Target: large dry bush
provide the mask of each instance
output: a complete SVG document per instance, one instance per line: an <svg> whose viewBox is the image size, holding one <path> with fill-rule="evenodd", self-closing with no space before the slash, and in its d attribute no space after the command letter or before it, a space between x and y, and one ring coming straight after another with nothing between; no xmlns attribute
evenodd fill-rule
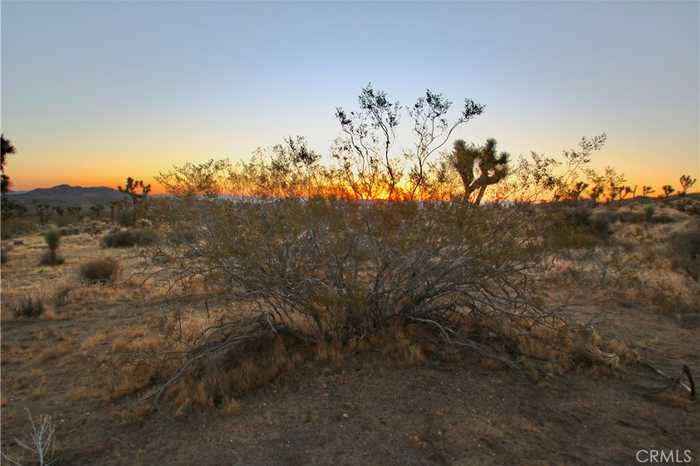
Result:
<svg viewBox="0 0 700 466"><path fill-rule="evenodd" d="M443 345L454 343L493 355L481 342L483 336L500 330L507 321L510 334L502 333L503 338L510 338L522 322L524 331L537 325L564 331L564 322L541 306L537 294L536 269L541 266L542 242L527 210L515 208L475 208L463 203L361 202L322 198L238 202L215 200L177 200L177 213L165 227L176 231L186 225L193 237L188 241L163 242L153 253L154 262L160 265L159 274L187 290L197 283L206 284L211 299L214 290L228 305L215 321L192 340L183 366L172 382L189 374L222 373L255 341L269 341L279 334L306 345L352 346L359 340L390 334L408 325L419 325Z"/></svg>

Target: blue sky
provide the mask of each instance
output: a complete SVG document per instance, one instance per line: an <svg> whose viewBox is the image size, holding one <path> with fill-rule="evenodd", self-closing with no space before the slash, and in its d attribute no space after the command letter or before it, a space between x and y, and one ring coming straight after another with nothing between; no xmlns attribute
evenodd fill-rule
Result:
<svg viewBox="0 0 700 466"><path fill-rule="evenodd" d="M116 184L128 175L147 178L170 165L216 157L245 158L257 147L272 145L288 135L305 135L313 147L325 154L339 130L332 113L337 105L353 109L359 89L370 81L404 104L410 104L427 88L440 91L457 103L467 96L487 105L487 112L455 135L477 143L494 136L502 149L517 155L531 150L553 154L575 145L581 136L608 132L609 145L596 159L596 166L611 165L626 173L633 184L675 183L681 173L699 174L699 15L697 2L382 3L85 2L2 2L2 131L16 144L19 153L9 161L8 171L18 189L59 184Z"/></svg>

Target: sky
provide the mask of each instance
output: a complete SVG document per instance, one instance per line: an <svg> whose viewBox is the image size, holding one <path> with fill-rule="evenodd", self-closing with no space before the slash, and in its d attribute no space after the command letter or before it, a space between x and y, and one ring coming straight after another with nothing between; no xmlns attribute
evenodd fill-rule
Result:
<svg viewBox="0 0 700 466"><path fill-rule="evenodd" d="M607 132L608 144L593 160L597 169L609 165L625 173L631 184L675 184L682 173L700 178L699 2L653 2L327 3L141 2L2 2L1 132L18 148L6 167L17 191L60 184L117 186L129 175L151 181L154 175L175 165L212 158L246 159L258 147L272 146L288 135L304 135L312 147L325 155L340 132L333 110L338 106L354 110L360 89L369 82L408 106L428 88L442 93L457 104L467 97L486 105L485 113L459 130L454 136L478 143L494 136L501 149L517 156L534 151L554 156L576 145L581 137ZM399 146L410 147L411 137L399 140Z"/></svg>

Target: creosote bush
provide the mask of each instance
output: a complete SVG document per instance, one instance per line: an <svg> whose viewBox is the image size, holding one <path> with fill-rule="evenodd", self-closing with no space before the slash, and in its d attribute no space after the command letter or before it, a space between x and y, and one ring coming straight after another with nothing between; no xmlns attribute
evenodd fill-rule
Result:
<svg viewBox="0 0 700 466"><path fill-rule="evenodd" d="M23 296L14 306L13 313L16 318L38 318L44 313L45 309L42 298L40 296Z"/></svg>
<svg viewBox="0 0 700 466"><path fill-rule="evenodd" d="M556 251L570 249L590 248L608 239L612 232L610 225L610 212L595 212L589 207L560 208L556 207L530 211L532 223L537 225L537 230L542 237L543 247L549 251Z"/></svg>
<svg viewBox="0 0 700 466"><path fill-rule="evenodd" d="M154 244L157 240L157 233L151 229L119 229L108 232L102 239L102 246L109 248L119 248L137 246L146 246Z"/></svg>
<svg viewBox="0 0 700 466"><path fill-rule="evenodd" d="M89 283L103 283L112 282L116 280L119 274L120 268L120 264L116 259L109 257L105 257L92 260L81 265L79 272L81 279Z"/></svg>
<svg viewBox="0 0 700 466"><path fill-rule="evenodd" d="M473 350L511 366L516 364L492 346L494 332L502 339L513 339L520 329L555 328L558 336L569 331L563 320L542 305L536 278L544 253L540 232L528 208L475 208L466 203L433 203L352 201L324 198L230 202L202 200L180 203L169 229L188 224L195 239L185 242L162 242L150 252L161 273L175 272L174 284L186 292L196 283L206 283L207 289L228 304L213 324L189 341L181 370L162 384L155 397L169 393L181 404L187 405L193 392L210 404L270 379L296 365L295 358L305 359L311 348L326 348L323 353L341 354L357 347L380 345L400 360L414 363L448 348ZM250 348L266 347L280 336L286 357L265 353L264 357ZM560 338L541 338L541 346L559 344ZM509 334L493 322L508 322ZM418 334L431 344L418 344L414 339Z"/></svg>

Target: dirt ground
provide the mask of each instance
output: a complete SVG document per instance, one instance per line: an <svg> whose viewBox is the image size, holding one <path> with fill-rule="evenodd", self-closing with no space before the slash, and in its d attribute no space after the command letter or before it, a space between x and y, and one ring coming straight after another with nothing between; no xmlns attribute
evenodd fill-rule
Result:
<svg viewBox="0 0 700 466"><path fill-rule="evenodd" d="M310 364L238 399L240 409L209 408L177 413L171 406L147 415L134 415L138 393L113 399L103 391L106 357L118 338L139 339L139 329L157 322L163 303L162 291L133 282L104 286L84 286L77 281L77 267L90 257L118 256L125 270L136 269L136 250L104 250L95 236L82 234L63 238L61 253L67 261L61 266L38 266L44 248L41 236L20 237L21 244L12 244L9 261L2 266L2 449L16 453L15 438L25 439L28 432L27 408L33 415L50 414L55 421L60 465L229 465L612 465L636 465L635 453L640 449L691 450L692 464L700 465L700 408L679 388L657 392L667 382L642 364L628 364L608 373L582 369L534 381L521 372L483 365L476 356L452 363L431 361L412 367L402 367L380 353L369 352L346 357L342 364ZM671 376L680 376L683 363L700 379L700 328L632 294L588 286L571 290L580 305L567 310L570 321L593 321L601 337L622 339L644 359ZM44 294L50 311L38 320L14 318L11 304L26 293ZM68 303L58 307L50 299L62 287L70 288ZM677 224L652 226L661 234L668 234Z"/></svg>

